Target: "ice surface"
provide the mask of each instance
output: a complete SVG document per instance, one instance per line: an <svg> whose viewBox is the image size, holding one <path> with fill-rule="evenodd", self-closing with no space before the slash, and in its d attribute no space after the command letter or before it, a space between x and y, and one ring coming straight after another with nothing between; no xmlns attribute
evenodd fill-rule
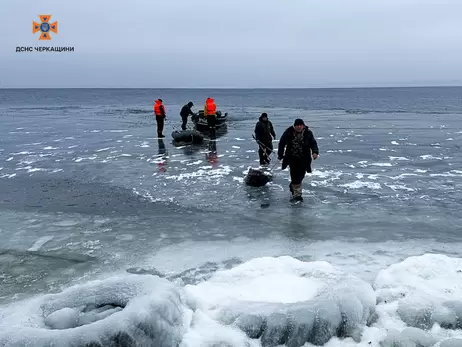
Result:
<svg viewBox="0 0 462 347"><path fill-rule="evenodd" d="M104 280L96 281L69 288L57 294L49 294L7 308L0 318L0 346L112 346L132 346L153 345L161 347L177 346L180 342L183 334L185 307L180 291L171 283L156 276L146 275L125 275Z"/></svg>
<svg viewBox="0 0 462 347"><path fill-rule="evenodd" d="M186 290L191 296L194 307L226 325L237 327L253 339L261 339L262 346L277 346L283 343L290 347L301 346L308 342L321 346L334 336L360 338L361 329L373 316L376 298L371 285L355 277L347 275L326 262L303 262L288 256L274 258L266 257L254 259L228 270L218 271L208 280L199 284L186 286Z"/></svg>
<svg viewBox="0 0 462 347"><path fill-rule="evenodd" d="M381 189L381 184L379 183L373 182L369 182L357 180L353 182L340 185L342 187L353 189L357 189L366 188L377 190L377 189Z"/></svg>

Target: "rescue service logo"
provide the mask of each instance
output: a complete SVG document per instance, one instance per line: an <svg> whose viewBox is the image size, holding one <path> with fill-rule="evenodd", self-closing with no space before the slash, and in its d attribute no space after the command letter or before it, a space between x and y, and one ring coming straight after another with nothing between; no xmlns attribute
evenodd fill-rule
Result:
<svg viewBox="0 0 462 347"><path fill-rule="evenodd" d="M37 33L41 33L38 36L38 40L43 41L51 41L53 36L58 35L58 20L51 22L52 15L48 14L43 15L38 15L40 22L32 20L32 34L37 36ZM74 47L58 47L44 46L40 47L22 46L16 46L16 52L74 52Z"/></svg>
<svg viewBox="0 0 462 347"><path fill-rule="evenodd" d="M51 32L58 34L58 21L52 22L54 23L49 23L50 21L51 15L39 15L40 20L40 24L34 21L32 21L32 33L35 34L40 31L41 35L39 36L39 40L51 40Z"/></svg>

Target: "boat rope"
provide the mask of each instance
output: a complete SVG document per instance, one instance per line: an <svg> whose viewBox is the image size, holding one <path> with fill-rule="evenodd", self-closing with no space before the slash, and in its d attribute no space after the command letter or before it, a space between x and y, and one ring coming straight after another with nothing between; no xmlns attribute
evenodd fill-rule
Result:
<svg viewBox="0 0 462 347"><path fill-rule="evenodd" d="M271 156L273 153L275 157L276 155L276 154L274 150L269 148L260 141L256 139L254 135L252 133L252 136L259 145L259 146L271 162ZM270 171L273 172L274 172L274 168L279 164L279 161L275 161L275 163L270 167ZM268 155L265 149L268 149L270 152L270 154ZM273 173L272 177L274 178L277 174L278 173Z"/></svg>

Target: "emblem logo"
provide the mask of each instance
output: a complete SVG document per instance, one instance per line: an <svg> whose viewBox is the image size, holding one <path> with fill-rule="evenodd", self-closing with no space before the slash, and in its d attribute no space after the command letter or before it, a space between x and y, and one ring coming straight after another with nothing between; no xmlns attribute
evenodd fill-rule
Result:
<svg viewBox="0 0 462 347"><path fill-rule="evenodd" d="M34 34L40 31L41 33L39 40L51 40L51 35L50 33L52 32L56 34L58 33L58 21L56 21L52 23L50 23L50 19L51 15L39 15L40 20L40 24L34 21L32 23L32 33Z"/></svg>

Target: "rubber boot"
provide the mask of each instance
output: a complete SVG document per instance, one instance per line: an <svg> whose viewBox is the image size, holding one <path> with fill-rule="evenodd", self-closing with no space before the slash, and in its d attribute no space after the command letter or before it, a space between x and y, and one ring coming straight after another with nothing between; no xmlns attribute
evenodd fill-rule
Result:
<svg viewBox="0 0 462 347"><path fill-rule="evenodd" d="M303 200L302 195L302 184L294 184L292 185L293 189L293 199L296 201L301 201Z"/></svg>

